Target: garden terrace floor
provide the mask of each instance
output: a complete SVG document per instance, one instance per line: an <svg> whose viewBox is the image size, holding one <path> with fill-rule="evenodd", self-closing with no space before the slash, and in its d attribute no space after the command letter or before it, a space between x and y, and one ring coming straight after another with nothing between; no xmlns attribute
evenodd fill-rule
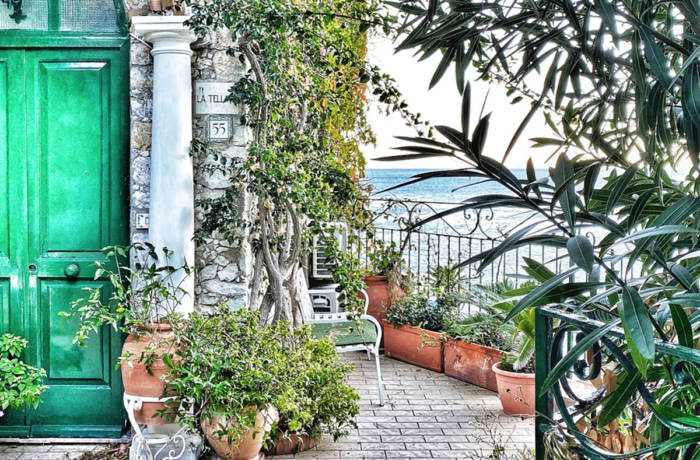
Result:
<svg viewBox="0 0 700 460"><path fill-rule="evenodd" d="M492 457L495 444L503 446L509 454L517 455L518 450L530 450L534 448L534 419L503 416L497 394L440 374L385 357L381 357L382 373L386 384L387 400L384 407L378 406L374 361L367 361L363 353L343 354L356 368L351 377L350 384L359 391L361 408L357 429L349 436L335 443L325 439L318 448L293 456L275 458L315 459L380 458L400 459L423 458L484 459L505 457Z"/></svg>
<svg viewBox="0 0 700 460"><path fill-rule="evenodd" d="M374 361L367 361L364 352L342 355L356 367L350 378L350 384L357 389L361 397L357 428L350 435L335 442L324 439L317 448L294 456L279 456L275 459L373 459L446 458L474 460L495 458L506 459L505 455L493 456L495 446L502 446L514 458L520 458L517 452L534 448L534 420L503 416L497 394L449 377L381 356L381 362L388 402L382 407L378 406ZM22 445L0 444L0 459L15 460L45 459L58 460L79 458L80 453L93 450L96 446L63 444L43 445Z"/></svg>

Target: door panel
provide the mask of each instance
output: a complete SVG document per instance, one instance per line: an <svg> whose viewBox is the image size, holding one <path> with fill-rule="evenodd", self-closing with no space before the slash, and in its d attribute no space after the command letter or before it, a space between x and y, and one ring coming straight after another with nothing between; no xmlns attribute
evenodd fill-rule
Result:
<svg viewBox="0 0 700 460"><path fill-rule="evenodd" d="M108 282L94 279L96 261L107 263L101 250L104 246L127 242L126 202L128 137L127 124L126 50L76 50L42 51L21 51L25 137L23 156L4 168L9 182L18 181L22 188L23 230L12 228L7 231L10 251L9 264L15 267L18 288L12 289L12 266L8 270L10 293L16 292L22 333L29 341L27 360L47 371L47 389L38 408L26 411L23 424L30 429L30 436L119 436L123 427L120 374L114 368L121 346L121 335L106 327L80 347L71 342L78 325L76 318L64 318L58 313L70 310L71 301L86 295L85 288L100 288L104 299L109 298ZM0 296L4 273L0 264ZM14 246L19 248L17 257L12 257ZM10 151L17 151L9 138ZM15 209L14 203L9 203L10 212ZM3 230L0 209L0 235ZM16 162L23 164L15 171ZM9 311L13 311L11 295Z"/></svg>
<svg viewBox="0 0 700 460"><path fill-rule="evenodd" d="M24 52L20 50L0 50L0 334L11 333L26 337L26 326L24 306L27 298L26 284L23 269L26 265L27 228L25 179L26 175L25 149L26 145L26 128L24 62ZM8 411L0 420L0 435L25 436L30 432L26 424L26 414L24 410ZM29 361L33 363L32 356L26 356Z"/></svg>

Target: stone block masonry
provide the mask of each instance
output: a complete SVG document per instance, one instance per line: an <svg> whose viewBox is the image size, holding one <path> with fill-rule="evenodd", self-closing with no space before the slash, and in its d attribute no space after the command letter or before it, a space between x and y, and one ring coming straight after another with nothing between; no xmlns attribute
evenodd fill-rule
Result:
<svg viewBox="0 0 700 460"><path fill-rule="evenodd" d="M136 34L132 34L131 45L131 131L131 188L131 236L134 241L149 241L148 229L136 228L136 218L138 214L148 214L151 206L151 187L150 180L153 103L153 58L151 54L151 45ZM195 250L195 304L208 307L221 303L244 305L247 299L247 284L251 268L251 252L246 243L239 246L214 237L205 244L198 245ZM226 31L220 31L192 44L192 60L191 77L192 81L200 80L226 82L235 82L244 75L245 68L237 57L228 53L233 44L230 34ZM218 165L204 158L193 158L195 201L220 196L230 184L224 170ZM231 141L212 145L219 155L229 158L244 157L249 141L248 130L240 124L241 114L234 114ZM200 116L193 116L193 139L204 140L205 133L204 118ZM144 3L127 0L131 16L149 14ZM242 215L249 208L248 197L241 197L240 207ZM195 206L195 229L202 218L202 211Z"/></svg>

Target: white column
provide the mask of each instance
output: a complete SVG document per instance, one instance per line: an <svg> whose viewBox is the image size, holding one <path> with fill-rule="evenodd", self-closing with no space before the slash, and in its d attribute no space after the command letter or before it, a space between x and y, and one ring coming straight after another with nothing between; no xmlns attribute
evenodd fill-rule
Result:
<svg viewBox="0 0 700 460"><path fill-rule="evenodd" d="M150 175L149 239L158 249L165 247L175 252L171 263L176 266L186 263L194 266L194 200L193 167L190 151L192 136L192 123L191 44L197 37L183 22L188 18L183 16L141 16L132 18L136 32L153 45L151 53L154 59L151 162ZM192 311L194 303L194 275L185 280L182 286L187 293L181 305L181 312L186 313Z"/></svg>

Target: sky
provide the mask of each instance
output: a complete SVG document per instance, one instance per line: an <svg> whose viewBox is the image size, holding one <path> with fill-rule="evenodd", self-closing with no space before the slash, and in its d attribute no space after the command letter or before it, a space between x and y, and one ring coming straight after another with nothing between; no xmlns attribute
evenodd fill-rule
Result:
<svg viewBox="0 0 700 460"><path fill-rule="evenodd" d="M430 81L441 57L439 53L420 63L411 50L395 53L393 43L387 38L373 36L368 46L370 60L392 75L413 112L419 112L424 119L431 121L433 125L447 125L460 129L461 96L456 87L454 69L450 69L432 90L428 90ZM525 101L513 106L507 98L505 87L469 78L472 88L472 128L476 124L483 102L487 95L485 114L492 112L489 134L487 138L485 153L495 159L501 159L513 134L530 108L530 103ZM377 146L366 146L364 150L368 168L447 168L464 165L449 159L435 159L395 162L378 162L371 159L398 153L394 148L406 143L393 137L398 135L415 136L415 130L406 126L399 115L385 116L375 107L370 111L369 120L377 135ZM524 168L527 160L532 155L535 167L543 167L549 151L542 149L531 149L530 137L548 136L550 132L541 114L536 114L505 163L512 168Z"/></svg>

